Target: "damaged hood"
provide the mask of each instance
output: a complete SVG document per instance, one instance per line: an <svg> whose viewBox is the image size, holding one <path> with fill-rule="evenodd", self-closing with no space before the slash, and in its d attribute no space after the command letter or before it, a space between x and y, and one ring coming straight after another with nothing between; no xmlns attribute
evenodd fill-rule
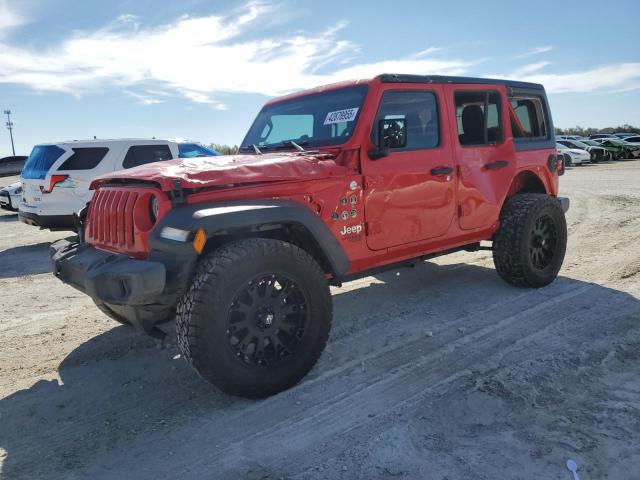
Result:
<svg viewBox="0 0 640 480"><path fill-rule="evenodd" d="M300 152L286 153L281 152L258 155L240 155L178 159L147 164L125 170L118 171L98 177L95 181L100 183L111 180L140 180L157 182L163 191L171 191L175 180L180 180L182 188L200 188L236 184L259 183L300 180L310 180L345 175L348 169L335 163L333 155L317 153L313 154Z"/></svg>

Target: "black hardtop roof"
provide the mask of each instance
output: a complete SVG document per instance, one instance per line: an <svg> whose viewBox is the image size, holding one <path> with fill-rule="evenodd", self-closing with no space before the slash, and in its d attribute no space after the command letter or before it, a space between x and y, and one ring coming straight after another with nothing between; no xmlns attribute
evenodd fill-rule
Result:
<svg viewBox="0 0 640 480"><path fill-rule="evenodd" d="M442 84L496 84L514 88L534 89L545 90L541 84L511 80L474 77L448 76L438 75L391 74L382 74L377 77L384 83L419 83Z"/></svg>

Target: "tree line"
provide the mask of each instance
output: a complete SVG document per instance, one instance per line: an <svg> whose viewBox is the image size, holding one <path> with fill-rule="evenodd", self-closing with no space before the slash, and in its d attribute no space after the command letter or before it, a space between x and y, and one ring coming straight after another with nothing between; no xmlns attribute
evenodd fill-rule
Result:
<svg viewBox="0 0 640 480"><path fill-rule="evenodd" d="M588 136L594 134L603 133L626 132L638 134L640 135L640 128L628 124L624 124L616 127L596 128L585 128L578 126L567 128L555 128L555 133L561 135L571 135Z"/></svg>
<svg viewBox="0 0 640 480"><path fill-rule="evenodd" d="M208 148L212 149L218 152L223 155L232 155L237 153L238 147L237 145L232 146L224 144L220 144L212 143L208 145Z"/></svg>

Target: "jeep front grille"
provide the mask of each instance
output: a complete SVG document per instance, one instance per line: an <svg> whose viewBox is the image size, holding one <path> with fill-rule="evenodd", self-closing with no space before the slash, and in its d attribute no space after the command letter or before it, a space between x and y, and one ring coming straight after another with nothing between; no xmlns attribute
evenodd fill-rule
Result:
<svg viewBox="0 0 640 480"><path fill-rule="evenodd" d="M171 209L171 201L163 192L156 188L142 187L138 185L107 185L99 188L95 193L88 210L84 230L86 242L98 248L124 254L138 258L145 258L148 254L148 241L158 220ZM152 208L151 201L154 197L157 201L158 209Z"/></svg>

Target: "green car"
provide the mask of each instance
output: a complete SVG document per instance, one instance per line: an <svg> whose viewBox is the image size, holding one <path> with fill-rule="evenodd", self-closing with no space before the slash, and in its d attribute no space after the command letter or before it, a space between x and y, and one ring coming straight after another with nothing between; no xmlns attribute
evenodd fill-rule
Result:
<svg viewBox="0 0 640 480"><path fill-rule="evenodd" d="M625 158L631 158L635 155L633 155L634 148L627 146L624 142L619 139L615 138L599 138L593 140L603 147L607 149L612 155L613 160L617 160Z"/></svg>

